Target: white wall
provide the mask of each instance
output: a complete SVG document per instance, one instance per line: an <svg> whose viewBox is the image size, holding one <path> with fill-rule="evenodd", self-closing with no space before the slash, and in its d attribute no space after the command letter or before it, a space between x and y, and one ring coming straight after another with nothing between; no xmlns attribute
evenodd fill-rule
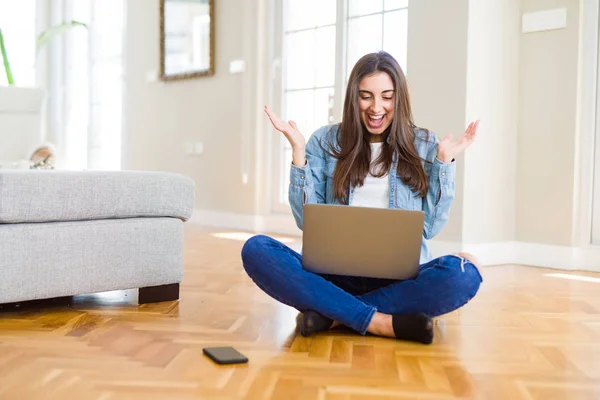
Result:
<svg viewBox="0 0 600 400"><path fill-rule="evenodd" d="M159 71L159 3L145 0L128 0L126 32L125 119L123 146L123 168L172 171L190 176L197 183L196 208L238 213L251 214L256 210L256 176L251 169L248 184L242 181L243 166L251 168L255 163L254 143L255 139L253 104L248 103L254 92L254 76L256 68L256 7L248 1L226 0L215 2L215 42L216 72L214 76L171 82L148 82L146 74ZM185 156L185 141L201 141L204 145L204 153L199 156ZM243 58L248 66L245 74L229 74L229 61Z"/></svg>
<svg viewBox="0 0 600 400"><path fill-rule="evenodd" d="M567 29L521 34L520 45L520 108L518 150L517 208L516 221L518 241L568 246L572 244L575 176L575 155L577 103L579 24L579 0L521 0L521 13L563 7L567 7Z"/></svg>

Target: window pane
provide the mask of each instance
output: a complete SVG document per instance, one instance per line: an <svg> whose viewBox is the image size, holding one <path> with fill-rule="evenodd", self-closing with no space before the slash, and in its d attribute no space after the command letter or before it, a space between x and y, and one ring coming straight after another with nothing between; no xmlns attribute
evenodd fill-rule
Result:
<svg viewBox="0 0 600 400"><path fill-rule="evenodd" d="M361 57L368 53L375 52L382 49L382 14L358 18L349 20L348 31L348 42L347 47L348 51L347 58L347 71L348 77L354 65Z"/></svg>
<svg viewBox="0 0 600 400"><path fill-rule="evenodd" d="M316 27L326 25L335 24L336 18L336 0L286 0L285 10L286 22L285 31L292 31Z"/></svg>
<svg viewBox="0 0 600 400"><path fill-rule="evenodd" d="M334 93L334 87L321 89L290 92L285 94L286 104L285 120L294 120L307 142L316 129L331 123L329 120L329 110ZM289 182L289 170L292 159L292 149L287 140L283 139L281 148L284 156L282 168L283 174L279 196L279 201L285 205L288 201L287 197Z"/></svg>
<svg viewBox="0 0 600 400"><path fill-rule="evenodd" d="M91 69L92 75L92 90L91 99L92 103L102 103L109 104L118 100L121 98L121 82L123 74L123 67L120 60L109 60L105 61L99 61L93 64Z"/></svg>
<svg viewBox="0 0 600 400"><path fill-rule="evenodd" d="M314 66L316 70L316 86L322 87L325 86L333 86L335 83L335 62L336 30L334 26L316 29L314 49L316 50L316 57L314 61L318 64Z"/></svg>
<svg viewBox="0 0 600 400"><path fill-rule="evenodd" d="M112 148L113 151L105 151L105 158L112 159L111 154L115 153L119 154L119 149L121 145L120 124L121 126L121 105L119 101L109 105L95 105L92 107L91 114L94 124L91 128L94 134L90 136L91 146L107 150Z"/></svg>
<svg viewBox="0 0 600 400"><path fill-rule="evenodd" d="M294 120L303 134L307 139L315 130L314 106L314 90L302 90L300 91L289 92L285 94L285 110L283 118L286 120Z"/></svg>
<svg viewBox="0 0 600 400"><path fill-rule="evenodd" d="M331 88L321 89L315 90L314 111L315 116L314 121L315 126L313 131L323 126L331 124L333 121L329 121L330 110L333 105L333 101L334 91L333 87Z"/></svg>
<svg viewBox="0 0 600 400"><path fill-rule="evenodd" d="M408 7L408 0L385 0L385 5L384 9L387 10L393 10L395 9Z"/></svg>
<svg viewBox="0 0 600 400"><path fill-rule="evenodd" d="M3 33L6 50L13 74L16 86L35 86L35 42L36 0L0 0L0 27ZM6 76L2 62L0 60L0 84L7 84Z"/></svg>
<svg viewBox="0 0 600 400"><path fill-rule="evenodd" d="M105 22L112 21L121 21L124 17L124 13L123 0L96 0L92 2L93 11L95 20L100 20Z"/></svg>
<svg viewBox="0 0 600 400"><path fill-rule="evenodd" d="M73 2L72 7L72 16L73 20L80 21L89 24L91 21L92 6L89 1L77 1Z"/></svg>
<svg viewBox="0 0 600 400"><path fill-rule="evenodd" d="M286 90L295 89L305 89L333 85L335 80L335 43L336 31L334 26L287 34L285 38L285 76L284 87Z"/></svg>
<svg viewBox="0 0 600 400"><path fill-rule="evenodd" d="M121 20L114 20L109 23L104 22L95 22L89 27L92 44L91 48L93 52L92 57L94 59L119 58L122 52L122 41Z"/></svg>
<svg viewBox="0 0 600 400"><path fill-rule="evenodd" d="M336 4L337 6L337 0L321 0L317 2L316 7L312 9L314 14L316 14L316 25L319 26L333 25L336 23L337 11ZM318 10L318 12L314 12L314 10Z"/></svg>
<svg viewBox="0 0 600 400"><path fill-rule="evenodd" d="M315 14L317 13L312 12L315 0L286 0L286 14L285 12L286 22L285 31L292 31L302 29L311 28L315 26Z"/></svg>
<svg viewBox="0 0 600 400"><path fill-rule="evenodd" d="M90 137L91 145L89 167L94 169L111 170L121 169L122 86L123 72L122 54L123 50L123 38L124 0L92 0L93 12L93 21L91 25L91 59L92 83L91 87L92 95L92 110L90 122L91 133Z"/></svg>
<svg viewBox="0 0 600 400"><path fill-rule="evenodd" d="M408 13L407 9L403 9L403 10L390 12L384 14L384 37L383 46L384 50L388 52L396 59L403 69L406 75L407 71L407 55Z"/></svg>
<svg viewBox="0 0 600 400"><path fill-rule="evenodd" d="M383 0L349 0L349 17L365 15L383 11L382 10L383 4Z"/></svg>
<svg viewBox="0 0 600 400"><path fill-rule="evenodd" d="M315 30L310 30L295 33L287 34L284 41L285 76L284 89L294 89L314 87L315 83Z"/></svg>
<svg viewBox="0 0 600 400"><path fill-rule="evenodd" d="M285 94L285 112L283 118L286 120L292 120L296 122L300 131L302 132L307 141L316 129L326 125L330 124L329 120L330 108L334 93L333 87L328 88L313 90L305 90L289 92ZM290 146L286 143L285 148Z"/></svg>
<svg viewBox="0 0 600 400"><path fill-rule="evenodd" d="M93 20L90 25L90 36L92 43L91 47L92 53L91 55L94 60L101 59L105 60L108 58L120 58L123 50L123 40L124 0L93 0L91 5L93 8ZM84 4L87 2L77 2Z"/></svg>

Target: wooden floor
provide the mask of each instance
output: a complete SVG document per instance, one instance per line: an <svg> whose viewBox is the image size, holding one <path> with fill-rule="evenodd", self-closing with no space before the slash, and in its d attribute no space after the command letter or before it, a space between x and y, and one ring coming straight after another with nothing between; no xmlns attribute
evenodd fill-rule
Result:
<svg viewBox="0 0 600 400"><path fill-rule="evenodd" d="M246 235L210 232L188 224L186 237L185 274L180 301L137 306L135 291L109 293L76 297L71 305L31 305L0 311L0 399L205 399L320 399L324 400L399 399L600 399L600 275L511 266L483 268L484 283L478 296L464 308L436 320L434 345L427 346L368 336L363 337L343 329L305 339L295 333L296 311L275 302L254 286L241 267L240 250ZM251 359L246 366L217 366L202 355L202 347L232 345Z"/></svg>

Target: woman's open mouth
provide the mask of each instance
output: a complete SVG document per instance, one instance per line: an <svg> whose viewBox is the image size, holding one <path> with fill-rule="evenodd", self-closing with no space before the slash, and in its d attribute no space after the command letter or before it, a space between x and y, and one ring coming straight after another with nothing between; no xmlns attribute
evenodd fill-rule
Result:
<svg viewBox="0 0 600 400"><path fill-rule="evenodd" d="M376 115L368 115L367 113L367 119L368 127L372 129L377 129L382 127L384 122L385 116L385 115L386 114L374 116Z"/></svg>

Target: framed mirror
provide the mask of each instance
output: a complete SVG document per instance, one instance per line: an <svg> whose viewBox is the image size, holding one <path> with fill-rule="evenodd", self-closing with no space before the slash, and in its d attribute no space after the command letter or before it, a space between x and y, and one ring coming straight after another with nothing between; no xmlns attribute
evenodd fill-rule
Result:
<svg viewBox="0 0 600 400"><path fill-rule="evenodd" d="M186 79L214 75L214 0L160 0L160 79L165 81Z"/></svg>

